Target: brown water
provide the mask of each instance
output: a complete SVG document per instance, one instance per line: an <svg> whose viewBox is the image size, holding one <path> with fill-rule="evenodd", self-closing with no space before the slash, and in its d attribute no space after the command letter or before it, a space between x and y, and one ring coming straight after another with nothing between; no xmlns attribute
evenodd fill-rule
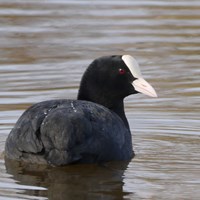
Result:
<svg viewBox="0 0 200 200"><path fill-rule="evenodd" d="M129 164L123 163L110 163L105 166L87 165L70 166L62 168L47 168L43 166L23 166L22 164L5 162L2 155L0 161L0 200L27 199L49 199L53 200L68 199L148 199L195 199L200 199L200 67L200 1L196 0L187 1L181 0L170 1L166 0L136 0L116 1L112 0L100 1L58 1L54 0L42 1L27 1L1 0L0 5L0 150L2 154L6 138L14 124L23 111L33 103L49 99L66 98L76 98L80 79L88 64L95 58L103 55L120 54L131 54L138 60L145 78L156 88L159 98L152 99L142 95L134 95L126 98L126 112L132 132L134 149L137 155Z"/></svg>

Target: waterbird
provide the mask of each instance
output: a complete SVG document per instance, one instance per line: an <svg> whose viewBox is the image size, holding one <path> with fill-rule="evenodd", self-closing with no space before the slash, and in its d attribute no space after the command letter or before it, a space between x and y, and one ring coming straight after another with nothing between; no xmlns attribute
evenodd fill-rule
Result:
<svg viewBox="0 0 200 200"><path fill-rule="evenodd" d="M135 58L129 55L114 55L112 56L105 56L95 59L88 67L84 73L81 80L77 98L76 100L68 99L49 100L34 104L25 111L18 120L8 136L5 146L5 157L9 159L41 164L47 164L55 166L60 166L78 163L102 163L110 161L129 161L135 156L132 145L131 133L124 109L124 98L132 94L142 93L152 97L157 97L155 90L143 77L138 64Z"/></svg>

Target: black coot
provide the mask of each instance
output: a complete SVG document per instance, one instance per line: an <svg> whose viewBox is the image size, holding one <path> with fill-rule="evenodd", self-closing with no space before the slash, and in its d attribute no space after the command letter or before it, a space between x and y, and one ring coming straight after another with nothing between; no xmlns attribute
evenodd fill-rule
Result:
<svg viewBox="0 0 200 200"><path fill-rule="evenodd" d="M123 100L126 96L140 92L153 97L157 96L155 90L143 79L136 61L134 58L128 55L118 56L100 57L91 63L84 74L81 82L77 100L54 100L46 101L35 104L26 110L18 120L14 127L11 131L7 139L5 149L5 156L10 159L21 160L34 163L47 163L58 166L73 163L92 163L119 160L130 160L134 155L132 146L130 129L124 111L124 107Z"/></svg>

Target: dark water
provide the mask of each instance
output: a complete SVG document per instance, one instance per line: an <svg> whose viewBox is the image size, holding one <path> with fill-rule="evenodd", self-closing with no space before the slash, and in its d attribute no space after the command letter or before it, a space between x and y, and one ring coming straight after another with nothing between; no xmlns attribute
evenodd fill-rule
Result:
<svg viewBox="0 0 200 200"><path fill-rule="evenodd" d="M53 200L68 199L168 199L200 199L200 113L200 67L200 1L135 0L119 1L110 0L104 1L58 1L54 0L42 1L6 1L0 1L0 149L1 153L0 166L0 200L27 199L49 199ZM123 163L110 163L105 166L90 165L74 166L69 166L61 168L49 168L45 166L24 165L20 163L4 162L3 151L6 137L21 113L29 106L36 102L49 99L66 98L76 98L80 79L83 72L91 61L96 57L113 54L132 54L140 64L144 76L155 88L160 98L152 99L142 95L134 95L126 98L126 112L132 132L134 148L137 155L129 164Z"/></svg>

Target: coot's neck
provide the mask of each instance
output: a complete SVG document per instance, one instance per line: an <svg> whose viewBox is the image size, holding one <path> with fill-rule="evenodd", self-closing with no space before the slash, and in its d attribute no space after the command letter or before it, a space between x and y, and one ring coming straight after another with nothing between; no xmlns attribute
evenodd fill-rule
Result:
<svg viewBox="0 0 200 200"><path fill-rule="evenodd" d="M124 105L123 98L122 100L117 102L117 104L113 105L113 107L108 108L113 111L120 116L120 117L123 121L126 127L129 129L129 126L128 121L125 114L124 109Z"/></svg>
<svg viewBox="0 0 200 200"><path fill-rule="evenodd" d="M101 94L97 95L97 91L96 90L96 95L92 96L87 94L86 90L80 90L83 88L80 88L78 95L78 100L84 100L89 101L102 105L106 107L117 114L123 121L126 127L129 129L129 125L127 119L125 115L124 109L124 105L123 98L122 99L118 99L110 97L109 98L109 94L105 95L106 94Z"/></svg>

